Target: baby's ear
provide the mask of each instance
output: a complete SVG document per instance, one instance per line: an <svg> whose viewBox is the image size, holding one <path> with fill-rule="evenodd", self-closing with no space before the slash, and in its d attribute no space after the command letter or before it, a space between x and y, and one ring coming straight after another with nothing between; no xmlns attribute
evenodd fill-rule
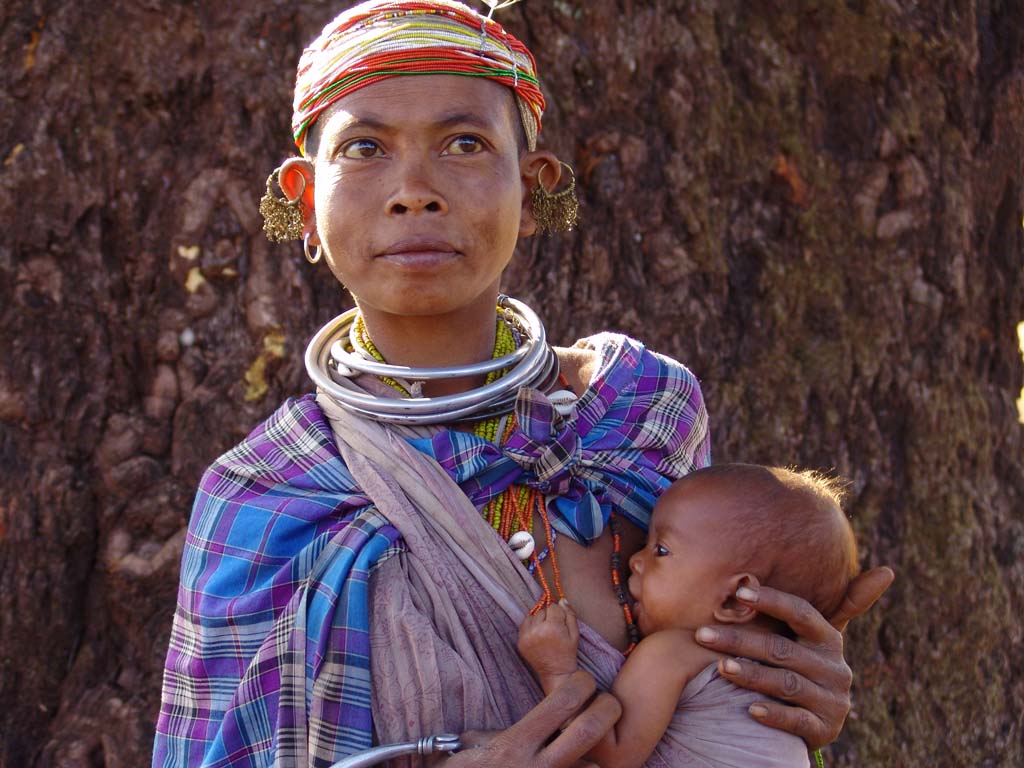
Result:
<svg viewBox="0 0 1024 768"><path fill-rule="evenodd" d="M715 610L713 615L716 621L724 624L739 623L748 623L757 617L757 611L753 608L738 601L735 597L736 591L741 587L748 587L757 590L760 585L757 577L750 573L744 572L730 576L726 585L726 596Z"/></svg>

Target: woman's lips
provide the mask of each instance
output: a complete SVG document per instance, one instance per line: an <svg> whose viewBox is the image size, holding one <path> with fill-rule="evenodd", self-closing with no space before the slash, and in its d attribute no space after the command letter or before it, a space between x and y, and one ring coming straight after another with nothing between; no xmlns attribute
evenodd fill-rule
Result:
<svg viewBox="0 0 1024 768"><path fill-rule="evenodd" d="M461 253L448 242L439 240L416 239L400 241L389 246L377 257L399 266L414 267L426 267L440 265L458 257Z"/></svg>

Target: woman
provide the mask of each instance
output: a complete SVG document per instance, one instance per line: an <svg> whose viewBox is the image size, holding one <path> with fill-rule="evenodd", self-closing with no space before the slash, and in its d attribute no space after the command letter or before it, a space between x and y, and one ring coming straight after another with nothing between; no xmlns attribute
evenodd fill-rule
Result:
<svg viewBox="0 0 1024 768"><path fill-rule="evenodd" d="M310 261L323 259L356 299L359 312L327 326L313 340L306 361L321 393L288 403L206 472L192 516L165 678L154 765L325 765L372 744L468 728L496 731L450 759L452 765L572 765L616 719L619 708L584 672L546 700L515 653L516 626L527 610L568 595L583 623L582 664L606 686L634 636L621 566L640 545L654 499L672 480L709 461L706 415L696 381L686 369L626 338L604 334L552 352L531 309L499 298L500 277L520 237L572 223L572 201L553 190L563 173L555 155L535 147L544 105L530 53L496 23L448 0L363 3L335 19L303 54L297 79L293 128L302 157L286 161L275 175L286 197L275 201L270 182L263 207L271 235L301 238ZM842 635L805 602L764 588L756 607L790 625L798 641L717 627L698 630L697 640L718 651L770 663L722 666L727 679L777 698L751 710L762 723L797 733L814 749L835 737L849 708L850 672L842 658ZM833 624L840 628L878 598L891 576L878 570L856 582Z"/></svg>

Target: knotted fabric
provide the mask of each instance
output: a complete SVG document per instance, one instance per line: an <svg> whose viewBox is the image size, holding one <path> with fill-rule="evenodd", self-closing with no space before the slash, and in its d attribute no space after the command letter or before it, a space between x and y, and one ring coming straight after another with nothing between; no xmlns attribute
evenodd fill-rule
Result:
<svg viewBox="0 0 1024 768"><path fill-rule="evenodd" d="M574 478L579 476L577 469L582 456L582 441L575 428L576 418L563 418L544 394L533 389L523 389L518 393L515 411L520 429L511 436L510 441L503 449L504 454L532 476L527 483L548 495L564 495L570 492Z"/></svg>
<svg viewBox="0 0 1024 768"><path fill-rule="evenodd" d="M297 73L293 108L292 129L297 147L305 154L305 136L311 124L333 103L355 91L390 77L420 74L452 74L489 78L513 90L530 149L534 149L545 103L537 78L535 61L528 48L496 22L459 3L448 0L373 0L356 6L336 17L301 55Z"/></svg>
<svg viewBox="0 0 1024 768"><path fill-rule="evenodd" d="M372 744L374 728L370 707L373 693L392 681L371 679L369 575L407 546L339 453L330 423L312 396L288 402L239 445L217 460L203 476L190 521L183 557L178 600L166 662L153 766L324 766ZM625 337L605 334L579 342L598 353L594 376L577 403L576 413L559 422L541 397L525 396L518 403L522 429L501 449L473 435L447 429L408 441L408 446L435 460L476 510L515 481L545 487L553 522L582 541L595 539L612 509L646 529L655 498L675 479L709 462L706 414L697 382L687 369ZM488 559L488 568L503 569L494 579L516 578L506 560Z"/></svg>
<svg viewBox="0 0 1024 768"><path fill-rule="evenodd" d="M544 494L554 527L583 544L599 537L612 510L646 530L654 502L672 480L710 463L706 413L696 379L685 367L648 351L636 341L617 334L599 334L576 344L600 353L598 371L577 402L574 413L562 418L542 392L521 390L515 407L519 427L501 447L470 434L447 430L415 442L417 448L433 456L447 470L479 509L514 483L536 488Z"/></svg>

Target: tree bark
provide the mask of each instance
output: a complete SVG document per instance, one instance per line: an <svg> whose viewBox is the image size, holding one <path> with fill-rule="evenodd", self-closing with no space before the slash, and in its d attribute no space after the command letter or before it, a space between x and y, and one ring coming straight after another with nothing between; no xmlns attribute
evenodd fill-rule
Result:
<svg viewBox="0 0 1024 768"><path fill-rule="evenodd" d="M856 673L854 713L828 759L831 766L1024 765L1024 435L1015 404L1024 376L1015 328L1024 318L1024 3L1020 0L756 0L592 0L573 2L528 0L500 16L534 51L549 101L542 141L575 166L584 222L573 235L524 242L507 276L506 289L543 310L551 337L564 343L600 329L622 330L687 363L702 380L711 415L715 458L834 469L851 482L848 509L867 565L891 564L899 576L883 603L849 629L847 652ZM293 151L288 128L294 70L301 49L339 9L337 2L196 2L11 0L0 9L0 227L0 314L5 332L0 382L0 766L138 766L149 759L184 532L193 491L204 467L289 396L308 391L300 354L314 329L350 304L325 268L306 266L298 247L267 244L256 209L268 172Z"/></svg>

